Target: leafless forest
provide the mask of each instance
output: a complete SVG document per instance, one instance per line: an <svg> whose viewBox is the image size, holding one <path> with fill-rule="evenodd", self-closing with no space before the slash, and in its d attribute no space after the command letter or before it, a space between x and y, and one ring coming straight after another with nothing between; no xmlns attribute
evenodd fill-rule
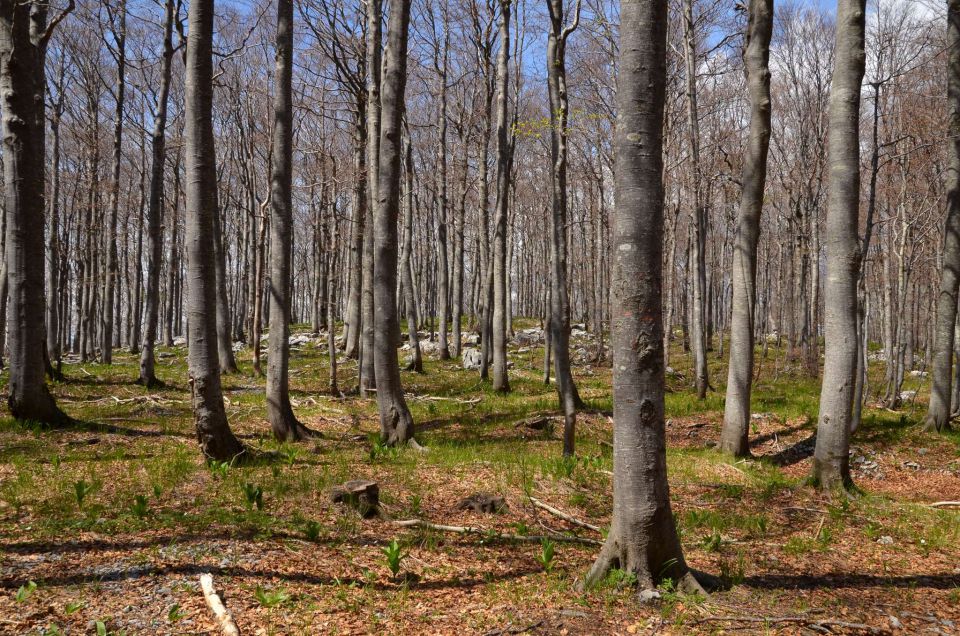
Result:
<svg viewBox="0 0 960 636"><path fill-rule="evenodd" d="M4 209L0 220L0 357L9 405L0 427L0 633L481 633L957 633L960 615L960 440L950 422L960 414L960 0L190 0L0 0L0 92Z"/></svg>

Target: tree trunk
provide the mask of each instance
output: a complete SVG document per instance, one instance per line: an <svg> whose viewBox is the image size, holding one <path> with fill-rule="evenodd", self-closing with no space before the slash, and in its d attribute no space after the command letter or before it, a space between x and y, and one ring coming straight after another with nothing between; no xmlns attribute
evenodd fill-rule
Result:
<svg viewBox="0 0 960 636"><path fill-rule="evenodd" d="M114 322L114 304L116 300L116 285L118 270L117 234L120 176L122 157L123 115L125 88L125 76L126 4L125 0L118 0L117 12L118 27L112 34L116 51L117 72L116 79L116 101L113 142L113 161L110 188L110 207L108 217L108 226L104 235L105 246L104 297L101 319L101 363L112 364L112 357ZM111 15L111 28L113 19Z"/></svg>
<svg viewBox="0 0 960 636"><path fill-rule="evenodd" d="M367 0L367 28L366 51L367 81L367 118L366 122L367 146L366 167L367 201L362 263L360 382L359 386L360 396L364 397L377 387L375 357L376 338L375 329L375 277L374 218L378 205L381 110L380 96L382 39L382 0Z"/></svg>
<svg viewBox="0 0 960 636"><path fill-rule="evenodd" d="M955 331L960 283L960 0L948 0L948 38L949 52L947 64L949 123L949 143L948 147L949 167L945 173L946 205L946 219L943 238L943 262L940 280L940 293L938 297L935 327L935 347L933 355L931 396L925 423L925 430L941 431L949 427L951 411L951 390Z"/></svg>
<svg viewBox="0 0 960 636"><path fill-rule="evenodd" d="M696 390L699 398L704 399L709 388L709 379L707 362L706 305L706 213L703 202L702 188L703 184L700 161L700 141L696 78L696 38L693 11L693 0L685 0L684 11L684 32L687 92L687 108L690 143L690 159L692 163L693 197L692 223L694 236L690 244L692 289L690 319Z"/></svg>
<svg viewBox="0 0 960 636"><path fill-rule="evenodd" d="M744 57L751 107L750 129L743 169L740 211L732 265L732 311L730 353L724 419L720 442L720 449L735 456L746 456L750 454L748 437L751 411L751 394L753 373L756 294L756 263L765 185L767 158L771 129L769 53L773 21L773 0L750 0L746 50Z"/></svg>
<svg viewBox="0 0 960 636"><path fill-rule="evenodd" d="M553 349L557 390L564 417L563 456L573 456L575 449L576 408L580 399L572 376L569 353L570 307L567 280L567 246L568 236L566 183L567 179L567 134L568 106L565 65L566 40L579 24L580 4L578 0L570 24L565 26L564 0L548 0L551 28L548 34L547 53L548 89L551 120L552 200L550 256L550 289L549 342Z"/></svg>
<svg viewBox="0 0 960 636"><path fill-rule="evenodd" d="M60 128L64 105L64 84L65 64L62 60L58 72L57 90L58 95L51 121L51 131L53 136L52 149L52 176L50 210L50 219L48 231L46 259L46 286L50 296L46 309L46 343L48 359L55 368L55 377L62 378L62 370L60 328L60 303L61 283L59 274L61 256L60 241L60 167L61 146ZM0 302L6 305L6 292L0 298ZM0 346L0 362L2 362L2 346Z"/></svg>
<svg viewBox="0 0 960 636"><path fill-rule="evenodd" d="M165 131L167 115L167 105L171 80L171 68L173 55L172 36L175 8L174 0L165 0L164 36L157 107L152 136L152 158L147 226L147 241L148 265L146 287L146 321L141 350L139 382L148 388L156 385L154 346L157 339L159 304L160 273L163 257L163 243L162 222L164 193Z"/></svg>
<svg viewBox="0 0 960 636"><path fill-rule="evenodd" d="M218 214L215 143L212 121L212 51L214 8L214 0L192 0L189 9L189 29L185 70L185 101L186 203L185 245L187 255L187 312L188 372L198 440L204 456L210 460L228 461L238 457L246 451L229 427L223 401L217 348L215 251L212 234L214 230L213 214Z"/></svg>
<svg viewBox="0 0 960 636"><path fill-rule="evenodd" d="M400 202L401 140L401 123L405 107L408 30L411 0L393 0L389 22L387 52L381 102L383 116L380 127L377 203L374 219L374 293L375 347L373 353L376 366L377 392L382 441L387 444L415 443L413 421L403 395L396 347L400 337L396 298L397 282L397 225Z"/></svg>
<svg viewBox="0 0 960 636"><path fill-rule="evenodd" d="M418 325L416 300L413 285L412 264L411 266L413 244L412 240L414 199L413 192L413 164L412 145L408 138L406 142L405 200L404 208L405 212L405 220L403 226L403 239L401 263L402 284L408 331L408 337L411 353L411 358L406 368L419 373L423 373L422 355L417 331Z"/></svg>
<svg viewBox="0 0 960 636"><path fill-rule="evenodd" d="M217 329L218 357L221 373L237 373L238 369L233 350L232 328L227 291L227 277L225 253L223 242L223 233L220 209L213 215L216 276L217 312Z"/></svg>
<svg viewBox="0 0 960 636"><path fill-rule="evenodd" d="M289 395L289 367L290 281L293 235L292 175L293 167L293 110L292 87L293 51L293 0L277 0L277 22L272 166L271 183L271 262L269 282L269 346L266 386L267 413L275 439L282 441L297 441L309 437L312 433L294 416Z"/></svg>
<svg viewBox="0 0 960 636"><path fill-rule="evenodd" d="M509 88L508 65L510 50L510 18L511 0L500 0L501 5L499 49L497 60L497 201L494 225L492 274L493 290L492 325L491 324L493 375L492 386L494 391L502 393L510 391L507 369L507 331L508 327L507 304L507 279L508 275L507 250L507 230L509 202L509 182L512 163L508 115Z"/></svg>
<svg viewBox="0 0 960 636"><path fill-rule="evenodd" d="M820 488L848 487L852 483L849 468L849 444L857 357L857 279L860 262L858 227L859 213L859 113L861 86L865 64L864 42L865 0L838 0L836 27L835 59L829 106L828 168L829 174L825 245L827 256L826 266L824 331L825 339L825 361L813 471L813 478Z"/></svg>
<svg viewBox="0 0 960 636"><path fill-rule="evenodd" d="M634 576L639 589L651 589L667 577L687 588L698 588L685 562L670 503L665 450L662 296L663 186L662 130L666 80L665 59L667 19L667 3L663 0L623 3L621 10L621 39L617 96L618 119L614 135L616 203L613 222L612 319L614 435L613 520L600 554L585 578L589 585L600 581L614 567Z"/></svg>
<svg viewBox="0 0 960 636"><path fill-rule="evenodd" d="M9 286L9 373L8 404L14 418L50 425L67 425L72 420L59 409L45 382L45 316L44 269L41 265L44 259L45 173L45 54L49 34L46 22L47 4L35 1L21 2L2 0L0 4L0 93L2 97L3 158L6 225L5 259Z"/></svg>

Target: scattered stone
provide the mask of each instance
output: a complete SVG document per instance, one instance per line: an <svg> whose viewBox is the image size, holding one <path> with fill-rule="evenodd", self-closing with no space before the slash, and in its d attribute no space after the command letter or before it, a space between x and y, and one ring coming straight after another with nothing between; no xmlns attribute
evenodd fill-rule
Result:
<svg viewBox="0 0 960 636"><path fill-rule="evenodd" d="M463 350L462 357L462 367L465 369L480 369L482 365L482 354L479 349L469 348Z"/></svg>
<svg viewBox="0 0 960 636"><path fill-rule="evenodd" d="M502 496L491 495L487 493L475 493L465 498L458 503L456 507L459 510L470 510L477 513L491 514L500 513L507 509L507 505L505 500Z"/></svg>
<svg viewBox="0 0 960 636"><path fill-rule="evenodd" d="M892 545L894 542L893 537L886 535L880 537L877 541L878 544L883 545Z"/></svg>
<svg viewBox="0 0 960 636"><path fill-rule="evenodd" d="M921 468L920 464L916 462L911 461L907 461L903 463L904 468L908 468L914 470L920 470Z"/></svg>
<svg viewBox="0 0 960 636"><path fill-rule="evenodd" d="M370 518L378 515L380 511L379 506L379 488L377 483L369 480L350 480L338 486L333 487L330 492L330 498L333 503L340 503L348 505L356 509L365 518Z"/></svg>
<svg viewBox="0 0 960 636"><path fill-rule="evenodd" d="M661 594L659 590L653 589L645 589L639 593L638 598L641 603L649 603L661 599Z"/></svg>
<svg viewBox="0 0 960 636"><path fill-rule="evenodd" d="M927 448L921 448L917 450L918 455L922 456L926 455L929 451Z"/></svg>
<svg viewBox="0 0 960 636"><path fill-rule="evenodd" d="M913 370L909 372L912 377L922 378L926 378L928 376L928 372L924 371L917 370Z"/></svg>
<svg viewBox="0 0 960 636"><path fill-rule="evenodd" d="M518 331L513 339L516 344L523 346L529 346L541 343L544 339L544 330L538 327L534 327Z"/></svg>
<svg viewBox="0 0 960 636"><path fill-rule="evenodd" d="M901 402L911 401L917 396L917 391L913 390L909 390L905 391L901 391L899 398Z"/></svg>
<svg viewBox="0 0 960 636"><path fill-rule="evenodd" d="M897 630L903 628L902 622L894 615L889 615L888 618L891 629Z"/></svg>

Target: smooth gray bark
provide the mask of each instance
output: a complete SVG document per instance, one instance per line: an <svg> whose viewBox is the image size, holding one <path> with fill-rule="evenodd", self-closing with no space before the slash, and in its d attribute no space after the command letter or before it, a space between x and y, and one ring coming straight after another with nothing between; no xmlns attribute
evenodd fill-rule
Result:
<svg viewBox="0 0 960 636"><path fill-rule="evenodd" d="M246 450L234 435L228 424L223 401L217 346L216 309L216 283L213 215L218 213L215 145L212 122L213 73L212 62L212 48L214 13L214 0L194 0L190 3L186 61L185 119L186 191L185 220L185 249L187 257L186 311L187 316L188 370L198 440L204 456L211 460L230 461L244 454Z"/></svg>
<svg viewBox="0 0 960 636"><path fill-rule="evenodd" d="M941 431L948 428L951 412L951 391L954 343L960 280L960 0L948 0L948 42L949 50L947 62L949 125L948 148L949 164L944 176L946 195L946 218L943 237L943 260L935 324L935 344L933 356L931 395L925 425L926 430Z"/></svg>
<svg viewBox="0 0 960 636"><path fill-rule="evenodd" d="M662 152L663 112L665 103L667 0L626 0L622 3L617 88L617 123L614 135L616 203L612 231L611 313L612 324L614 432L613 518L608 536L585 580L595 585L614 567L635 576L639 588L651 589L667 577L687 588L698 588L687 567L671 509L665 451L663 340L662 336L663 162Z"/></svg>
<svg viewBox="0 0 960 636"><path fill-rule="evenodd" d="M152 157L149 200L147 218L147 244L148 262L146 288L146 320L141 350L139 382L149 388L157 384L154 349L158 334L160 272L163 259L163 240L162 229L165 150L165 133L173 54L172 33L175 9L174 0L165 0L163 52L160 74L160 85L152 135Z"/></svg>
<svg viewBox="0 0 960 636"><path fill-rule="evenodd" d="M864 36L865 24L865 0L838 0L837 10L835 56L829 106L828 169L829 173L825 239L826 259L824 329L825 355L817 436L813 468L813 480L822 488L847 487L852 484L849 468L850 427L856 377L857 335L857 278L860 265L859 234L858 230L860 182L859 163L859 131L861 84L865 68Z"/></svg>
<svg viewBox="0 0 960 636"><path fill-rule="evenodd" d="M60 410L45 383L45 294L43 262L44 257L45 175L45 97L46 83L44 69L47 43L55 23L47 24L47 4L35 1L0 0L0 98L2 102L3 166L6 224L5 251L9 300L9 366L8 407L15 418L50 425L66 425L73 421Z"/></svg>
<svg viewBox="0 0 960 636"><path fill-rule="evenodd" d="M374 352L377 382L377 394L382 442L391 445L414 443L414 424L404 397L397 354L397 345L400 339L399 320L396 298L397 282L398 221L400 202L400 179L402 146L401 123L405 108L405 92L407 76L407 47L411 0L392 0L389 24L386 62L381 98L382 116L380 127L377 203L374 219L374 314L376 338Z"/></svg>
<svg viewBox="0 0 960 636"><path fill-rule="evenodd" d="M501 10L499 33L500 47L497 58L497 189L496 210L494 222L492 274L493 300L491 329L492 335L492 357L493 371L492 386L494 391L504 393L510 391L507 369L507 333L508 329L507 276L507 225L508 221L510 178L512 162L512 148L509 142L508 99L509 84L508 65L510 53L510 26L511 0L500 0Z"/></svg>
<svg viewBox="0 0 960 636"><path fill-rule="evenodd" d="M732 310L729 364L724 419L720 442L721 451L737 456L750 455L748 438L751 412L751 393L753 376L756 293L756 266L771 125L769 53L773 22L774 0L750 0L746 48L744 58L751 109L750 127L742 173L742 189L738 224L732 261Z"/></svg>

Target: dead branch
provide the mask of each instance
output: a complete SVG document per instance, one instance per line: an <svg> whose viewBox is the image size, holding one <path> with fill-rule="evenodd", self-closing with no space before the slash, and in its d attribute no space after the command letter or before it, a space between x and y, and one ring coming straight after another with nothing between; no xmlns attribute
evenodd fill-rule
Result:
<svg viewBox="0 0 960 636"><path fill-rule="evenodd" d="M953 508L955 507L960 508L960 501L941 501L930 504L930 507L935 508Z"/></svg>
<svg viewBox="0 0 960 636"><path fill-rule="evenodd" d="M533 497L529 497L530 501L534 506L543 510L557 517L575 525L600 533L602 531L599 527L584 521L580 520L549 505Z"/></svg>
<svg viewBox="0 0 960 636"><path fill-rule="evenodd" d="M545 540L573 543L580 543L589 545L600 546L602 542L589 538L563 534L558 534L550 536L540 535L522 535L507 533L503 533L492 530L477 527L455 526L431 523L421 519L411 519L407 520L396 520L391 523L401 527L419 527L439 531L461 534L471 534L493 539L513 541L540 543Z"/></svg>
<svg viewBox="0 0 960 636"><path fill-rule="evenodd" d="M737 622L771 624L784 623L795 623L819 631L828 631L830 627L837 627L845 629L862 631L872 634L888 634L889 630L862 623L853 623L830 619L816 619L811 617L801 616L775 617L731 616L708 616L695 621L695 624L710 622Z"/></svg>
<svg viewBox="0 0 960 636"><path fill-rule="evenodd" d="M484 636L504 636L508 634L521 634L532 631L543 624L544 620L540 620L525 627L513 627L511 622L506 627L485 632Z"/></svg>
<svg viewBox="0 0 960 636"><path fill-rule="evenodd" d="M202 591L206 602L208 606L214 614L217 622L225 636L241 636L238 628L231 615L226 609L220 598L217 594L213 586L213 579L211 574L205 573L200 576L200 582Z"/></svg>

